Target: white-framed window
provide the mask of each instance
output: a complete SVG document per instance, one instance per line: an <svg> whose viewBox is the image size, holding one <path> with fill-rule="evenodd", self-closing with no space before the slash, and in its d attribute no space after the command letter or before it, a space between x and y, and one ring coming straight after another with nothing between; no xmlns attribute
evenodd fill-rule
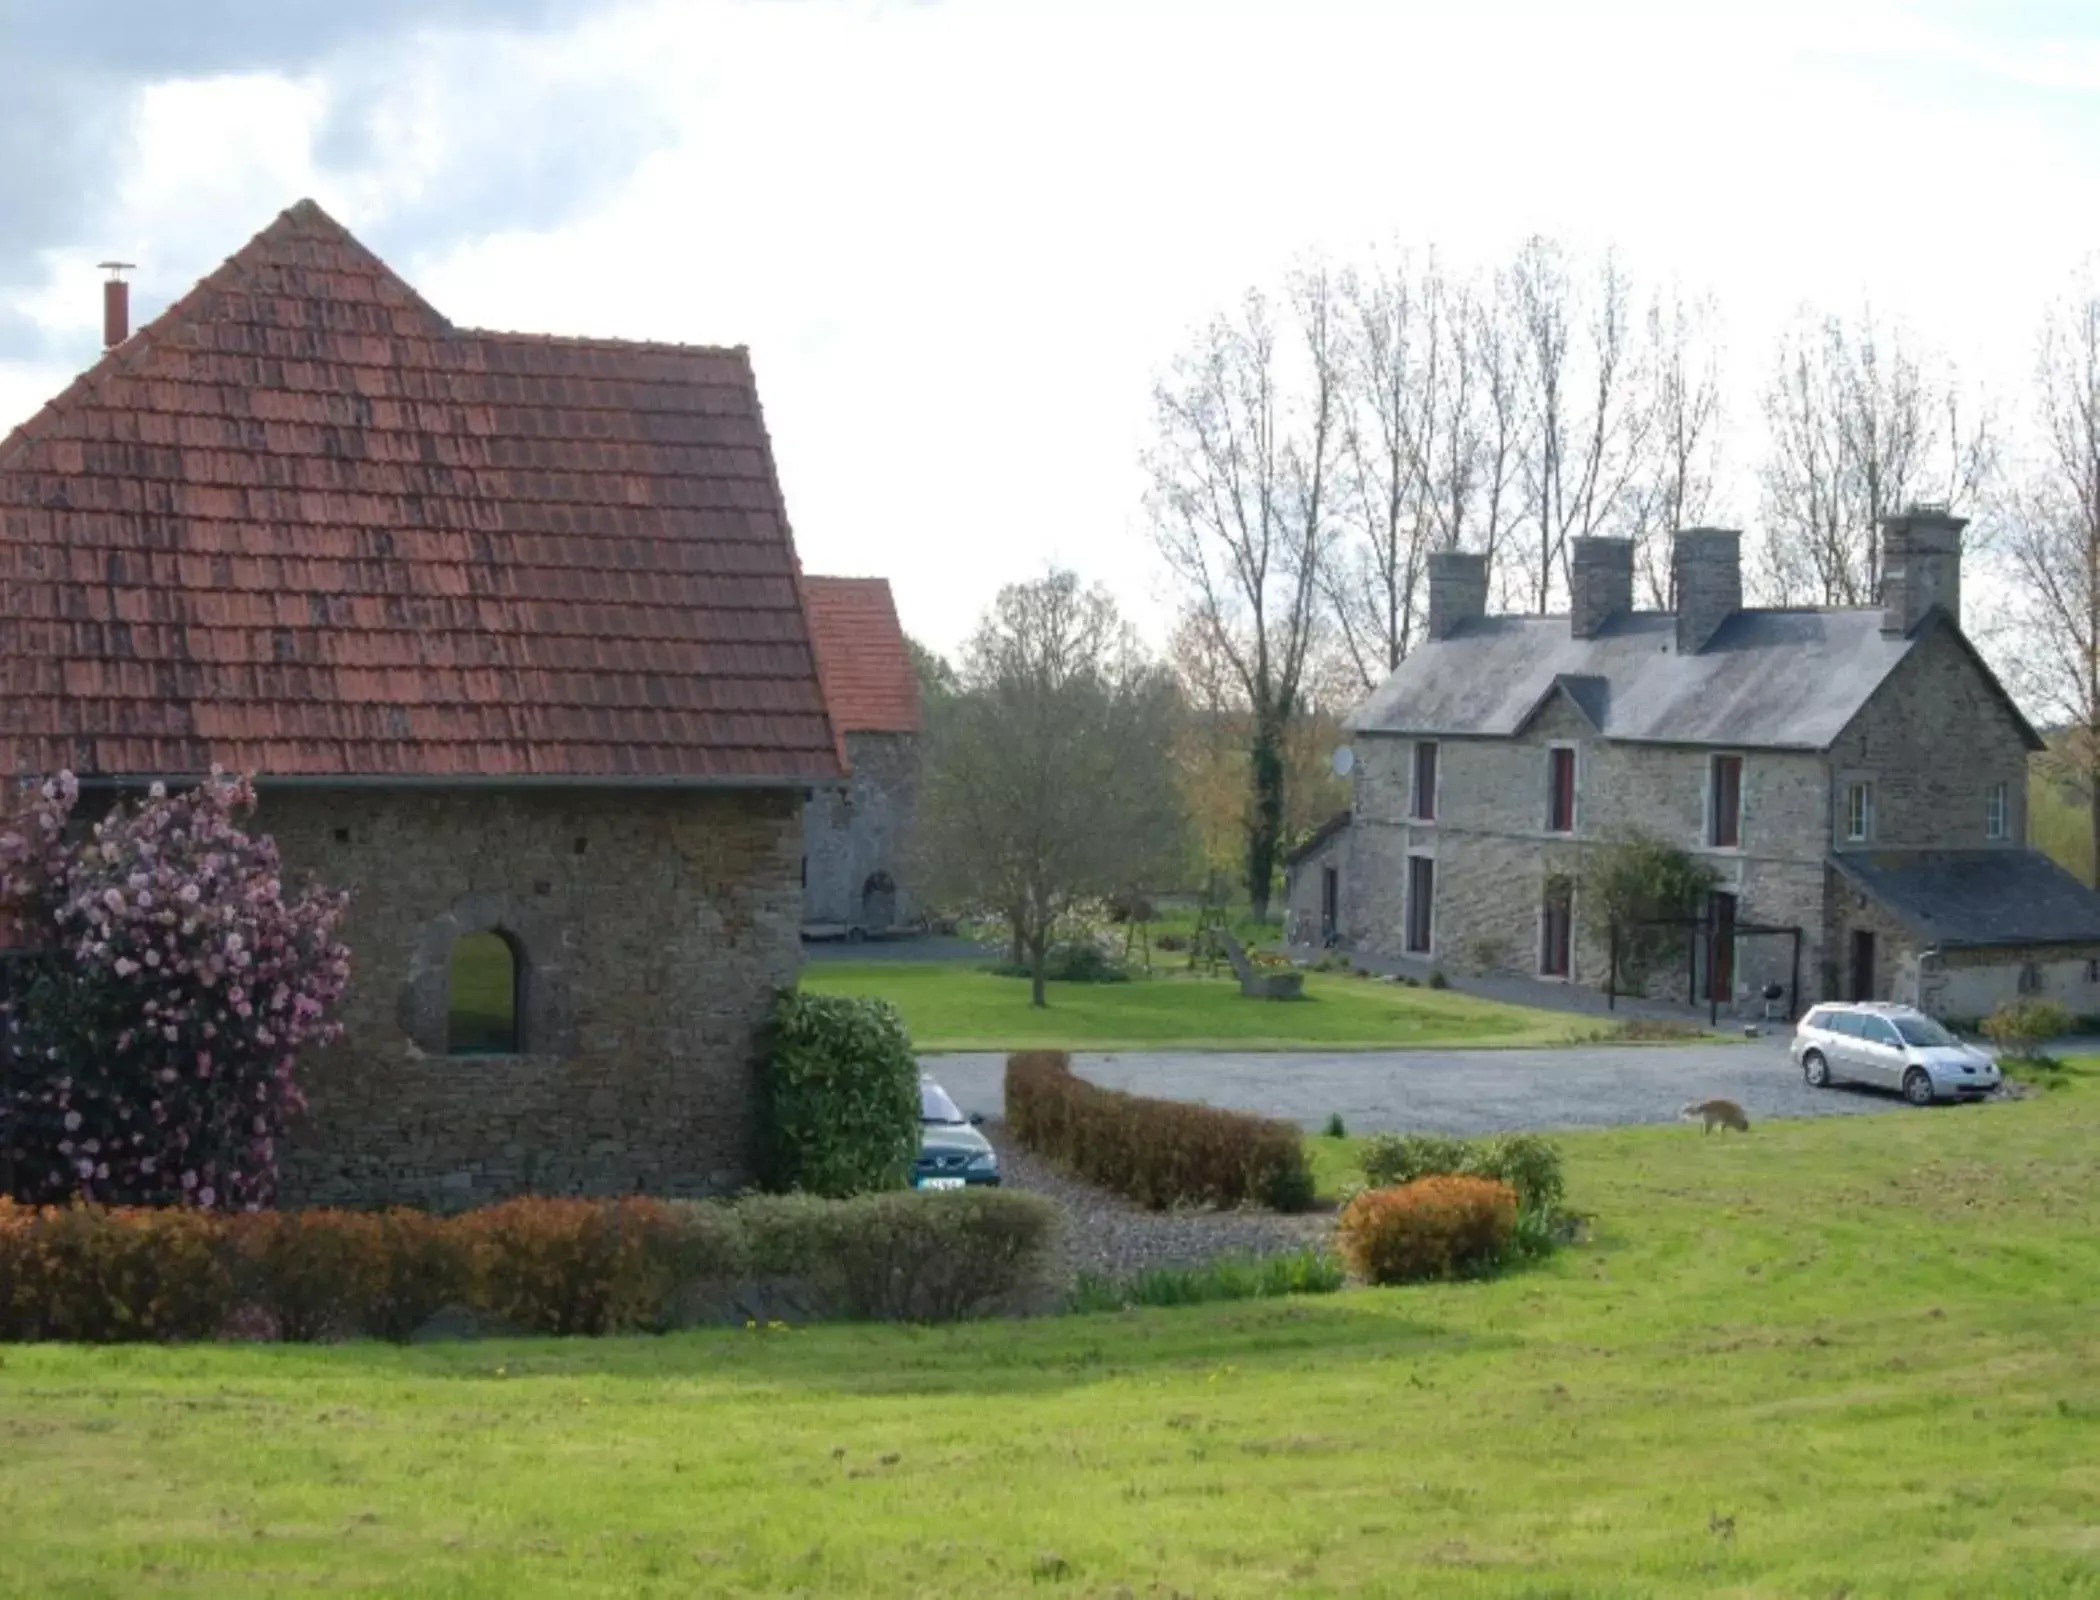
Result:
<svg viewBox="0 0 2100 1600"><path fill-rule="evenodd" d="M2002 841L2009 837L2009 787L2005 782L2000 782L1991 786L1986 796L1986 836L1993 841Z"/></svg>
<svg viewBox="0 0 2100 1600"><path fill-rule="evenodd" d="M1844 834L1848 842L1867 842L1873 837L1874 803L1872 782L1865 780L1852 780L1846 784L1844 794Z"/></svg>

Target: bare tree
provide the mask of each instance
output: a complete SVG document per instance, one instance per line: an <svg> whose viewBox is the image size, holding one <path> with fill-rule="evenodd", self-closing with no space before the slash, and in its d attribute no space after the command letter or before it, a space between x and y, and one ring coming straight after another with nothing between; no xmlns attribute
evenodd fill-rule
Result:
<svg viewBox="0 0 2100 1600"><path fill-rule="evenodd" d="M2095 887L2100 887L2100 285L2088 280L2079 294L2056 309L2045 326L2037 367L2038 451L2005 497L2003 549L2014 579L2014 606L2023 635L2010 672L2017 688L2063 730L2052 759L2084 796L2089 810Z"/></svg>
<svg viewBox="0 0 2100 1600"><path fill-rule="evenodd" d="M1678 295L1652 303L1647 316L1647 369L1651 377L1653 417L1650 447L1630 489L1626 533L1634 542L1637 579L1654 609L1674 606L1669 573L1669 539L1676 531L1701 524L1706 519L1720 467L1721 415L1719 356L1714 337L1716 312L1710 299L1688 302Z"/></svg>
<svg viewBox="0 0 2100 1600"><path fill-rule="evenodd" d="M1555 587L1567 580L1571 539L1616 531L1628 523L1632 488L1644 469L1656 420L1652 379L1645 364L1628 281L1615 256L1607 254L1592 270L1579 273L1559 244L1536 236L1525 244L1511 273L1515 333L1521 344L1528 419L1522 474L1528 525L1521 555L1525 602L1542 615L1549 610Z"/></svg>
<svg viewBox="0 0 2100 1600"><path fill-rule="evenodd" d="M1880 593L1881 519L1920 499L1965 505L1982 491L1994 463L1996 440L1986 411L1964 397L1955 376L1929 377L1898 334L1877 325L1870 311L1853 327L1835 316L1804 322L1785 337L1764 401L1770 444L1760 476L1767 536L1762 577L1772 597L1782 603L1870 606Z"/></svg>
<svg viewBox="0 0 2100 1600"><path fill-rule="evenodd" d="M965 649L956 687L928 705L929 751L919 803L914 852L934 896L998 909L1032 971L1032 1004L1046 1005L1045 972L1053 931L1077 902L1123 892L1171 869L1180 853L1184 817L1173 764L1178 701L1172 678L1149 659L1104 589L1082 589L1075 574L1059 570L1038 581L1005 587Z"/></svg>
<svg viewBox="0 0 2100 1600"><path fill-rule="evenodd" d="M1302 712L1300 687L1319 624L1319 576L1330 545L1341 431L1337 294L1325 269L1295 273L1289 286L1283 335L1264 296L1250 293L1238 318L1218 318L1155 390L1158 438L1146 461L1151 481L1148 508L1157 545L1183 588L1186 614L1225 661L1248 714L1251 800L1246 839L1246 877L1256 916L1265 918L1285 820L1287 736Z"/></svg>

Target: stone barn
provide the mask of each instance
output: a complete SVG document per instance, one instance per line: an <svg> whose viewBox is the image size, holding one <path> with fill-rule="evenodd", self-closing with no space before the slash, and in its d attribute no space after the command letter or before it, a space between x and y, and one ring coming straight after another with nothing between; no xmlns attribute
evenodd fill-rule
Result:
<svg viewBox="0 0 2100 1600"><path fill-rule="evenodd" d="M916 675L888 584L881 578L806 577L805 596L828 705L851 779L847 789L812 792L804 816L804 925L809 934L856 937L887 932L917 916L906 860L915 811L922 755L922 711Z"/></svg>
<svg viewBox="0 0 2100 1600"><path fill-rule="evenodd" d="M301 201L151 324L129 334L117 289L106 356L0 446L0 756L14 772L72 768L91 791L194 778L216 764L258 775L261 827L277 837L289 872L350 889L354 970L344 1042L302 1064L310 1105L283 1166L288 1201L459 1207L518 1192L709 1193L753 1177L755 1035L775 990L796 980L803 795L844 779L813 653L794 549L746 351L458 329L311 202Z"/></svg>

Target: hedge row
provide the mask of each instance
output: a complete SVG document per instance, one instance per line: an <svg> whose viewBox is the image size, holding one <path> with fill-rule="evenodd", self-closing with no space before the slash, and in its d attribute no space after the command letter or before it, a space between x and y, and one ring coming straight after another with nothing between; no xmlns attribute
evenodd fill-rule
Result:
<svg viewBox="0 0 2100 1600"><path fill-rule="evenodd" d="M1234 1205L1251 1202L1282 1210L1304 1210L1312 1204L1314 1185L1299 1129L1292 1123L1203 1106L1137 1096L1092 1085L1074 1074L1065 1052L1037 1051L1010 1055L1005 1074L1005 1118L1019 1144L1054 1160L1089 1181L1160 1210L1178 1204Z"/></svg>
<svg viewBox="0 0 2100 1600"><path fill-rule="evenodd" d="M168 1209L32 1208L0 1200L0 1339L103 1342L256 1336L298 1341L357 1335L405 1341L442 1309L464 1306L495 1329L566 1336L653 1330L788 1310L797 1319L952 1320L1024 1304L1043 1282L1056 1212L1037 1196L975 1190L949 1194L889 1193L842 1201L783 1195L725 1203L519 1199L447 1219L411 1211L364 1213L325 1210L227 1215Z"/></svg>

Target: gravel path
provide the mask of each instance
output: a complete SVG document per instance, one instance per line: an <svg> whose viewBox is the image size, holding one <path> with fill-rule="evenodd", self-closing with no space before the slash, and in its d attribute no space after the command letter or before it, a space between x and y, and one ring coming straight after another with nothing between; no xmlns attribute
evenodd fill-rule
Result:
<svg viewBox="0 0 2100 1600"><path fill-rule="evenodd" d="M1319 1212L1290 1216L1255 1210L1154 1212L1068 1176L1041 1159L1015 1145L1001 1122L988 1121L982 1129L999 1153L1003 1182L1009 1188L1046 1195L1063 1210L1067 1277L1086 1272L1123 1280L1155 1267L1200 1265L1223 1256L1276 1254L1325 1245L1331 1236L1333 1215Z"/></svg>
<svg viewBox="0 0 2100 1600"><path fill-rule="evenodd" d="M1734 1044L1382 1052L1157 1052L1074 1055L1079 1073L1110 1088L1279 1116L1315 1130L1339 1112L1351 1132L1423 1131L1465 1135L1670 1122L1688 1101L1727 1097L1743 1106L1752 1120L1886 1112L1913 1114L1896 1095L1861 1089L1810 1090L1786 1054L1783 1037ZM929 1056L922 1064L965 1109L996 1117L1002 1110L1003 1055Z"/></svg>

